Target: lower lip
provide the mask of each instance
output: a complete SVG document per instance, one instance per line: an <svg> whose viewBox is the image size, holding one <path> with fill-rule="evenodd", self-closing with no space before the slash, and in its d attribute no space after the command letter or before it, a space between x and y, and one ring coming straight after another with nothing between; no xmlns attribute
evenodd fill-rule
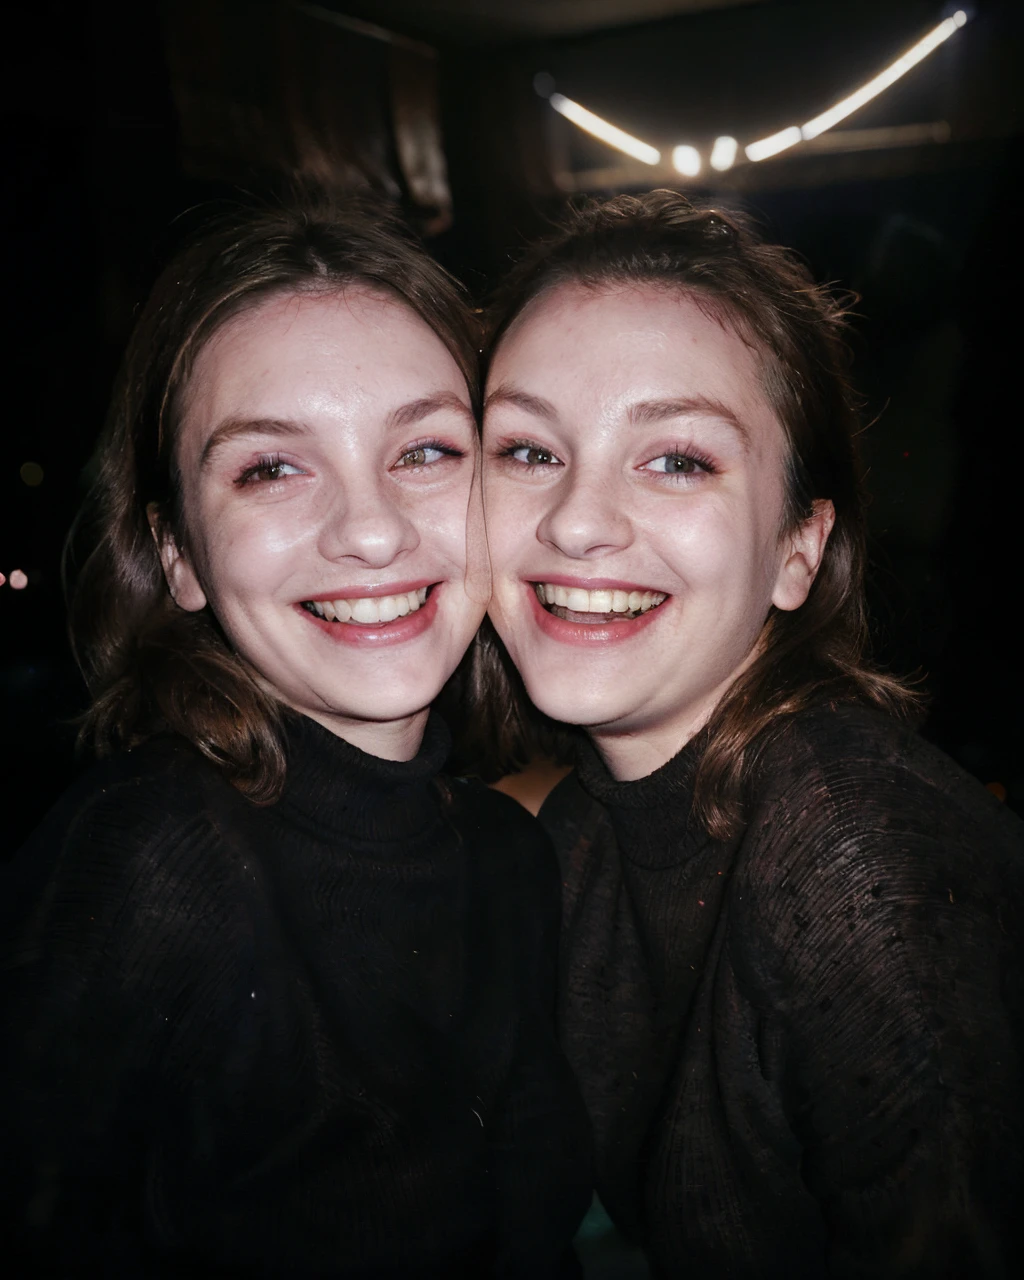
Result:
<svg viewBox="0 0 1024 1280"><path fill-rule="evenodd" d="M330 622L317 616L299 604L295 606L302 616L333 641L357 647L364 646L376 648L404 643L417 637L427 631L435 619L438 607L437 600L441 587L439 583L432 588L425 603L416 611L387 623L369 624Z"/></svg>
<svg viewBox="0 0 1024 1280"><path fill-rule="evenodd" d="M533 584L525 584L534 619L542 631L550 638L565 644L581 646L611 645L631 640L650 625L666 605L667 601L636 618L601 624L573 623L557 617L542 607Z"/></svg>

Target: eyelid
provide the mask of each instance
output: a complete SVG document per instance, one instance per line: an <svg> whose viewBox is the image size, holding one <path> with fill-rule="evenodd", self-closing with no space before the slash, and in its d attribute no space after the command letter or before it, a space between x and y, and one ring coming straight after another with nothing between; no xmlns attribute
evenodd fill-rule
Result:
<svg viewBox="0 0 1024 1280"><path fill-rule="evenodd" d="M236 476L234 483L240 487L256 482L259 472L277 467L290 467L299 475L309 475L310 471L300 463L289 460L278 453L266 453L260 455L253 461L242 467ZM277 481L273 480L259 481L263 484L272 484L287 477L279 477Z"/></svg>
<svg viewBox="0 0 1024 1280"><path fill-rule="evenodd" d="M701 473L710 474L717 474L719 469L715 461L699 448L689 445L682 445L662 449L648 457L638 468L638 470L654 470L650 464L664 459L676 457L687 460L695 464L695 468ZM658 471L657 474L673 474L665 471ZM683 475L692 473L679 472L674 474Z"/></svg>
<svg viewBox="0 0 1024 1280"><path fill-rule="evenodd" d="M436 437L428 437L403 445L388 470L413 470L424 467L437 465L442 459L436 459L430 462L418 464L403 465L403 459L410 454L420 450L437 450L444 457L455 459L466 458L467 450L461 446L449 441L443 440Z"/></svg>
<svg viewBox="0 0 1024 1280"><path fill-rule="evenodd" d="M529 438L514 437L500 442L494 446L493 456L498 459L513 459L513 455L521 449L533 450L550 455L552 461L547 463L529 463L523 462L519 464L528 467L547 467L555 465L564 466L564 461L551 447Z"/></svg>

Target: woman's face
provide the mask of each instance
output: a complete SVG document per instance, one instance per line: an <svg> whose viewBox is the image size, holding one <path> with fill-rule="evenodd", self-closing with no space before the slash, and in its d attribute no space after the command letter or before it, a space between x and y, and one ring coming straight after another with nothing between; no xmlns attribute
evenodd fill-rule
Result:
<svg viewBox="0 0 1024 1280"><path fill-rule="evenodd" d="M172 593L181 606L192 611L209 604L232 645L282 701L377 754L410 754L376 740L366 726L415 723L457 665L479 624L484 609L468 592L467 519L473 495L477 437L465 380L440 338L404 304L359 286L339 294L278 296L226 323L200 352L187 387L177 446L186 530L183 549L166 539L161 552Z"/></svg>
<svg viewBox="0 0 1024 1280"><path fill-rule="evenodd" d="M770 608L796 609L807 596L830 523L829 503L797 533L784 536L786 438L764 392L757 356L735 331L707 315L688 296L662 288L625 286L595 290L569 284L533 302L498 347L489 378L484 436L485 509L493 577L492 618L535 703L549 716L589 728L618 777L641 776L665 761L704 723L721 694L752 659Z"/></svg>

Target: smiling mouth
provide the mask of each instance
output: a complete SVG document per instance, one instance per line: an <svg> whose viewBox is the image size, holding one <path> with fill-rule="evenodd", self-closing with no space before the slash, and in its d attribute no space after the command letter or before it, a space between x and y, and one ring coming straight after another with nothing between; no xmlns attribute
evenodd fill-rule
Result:
<svg viewBox="0 0 1024 1280"><path fill-rule="evenodd" d="M352 623L362 625L379 625L397 620L416 612L425 604L432 587L422 587L417 590L393 595L333 600L303 601L301 606L316 617L331 623Z"/></svg>
<svg viewBox="0 0 1024 1280"><path fill-rule="evenodd" d="M539 602L547 612L564 621L593 625L633 620L659 607L669 597L664 593L648 590L597 589L593 590L537 582L532 584Z"/></svg>

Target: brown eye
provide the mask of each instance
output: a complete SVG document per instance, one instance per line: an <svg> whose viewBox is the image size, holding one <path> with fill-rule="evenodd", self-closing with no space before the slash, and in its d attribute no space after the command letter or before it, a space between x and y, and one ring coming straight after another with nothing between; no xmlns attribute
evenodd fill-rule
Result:
<svg viewBox="0 0 1024 1280"><path fill-rule="evenodd" d="M407 451L401 456L396 465L399 468L413 468L422 467L436 462L445 457L459 456L457 451L440 445L423 444Z"/></svg>
<svg viewBox="0 0 1024 1280"><path fill-rule="evenodd" d="M515 460L530 466L544 466L553 464L559 461L552 452L540 446L522 444L512 449L510 454Z"/></svg>
<svg viewBox="0 0 1024 1280"><path fill-rule="evenodd" d="M247 485L274 482L292 475L300 475L305 474L301 468L277 458L268 457L260 459L255 465L248 468L238 477L237 484L242 486Z"/></svg>

